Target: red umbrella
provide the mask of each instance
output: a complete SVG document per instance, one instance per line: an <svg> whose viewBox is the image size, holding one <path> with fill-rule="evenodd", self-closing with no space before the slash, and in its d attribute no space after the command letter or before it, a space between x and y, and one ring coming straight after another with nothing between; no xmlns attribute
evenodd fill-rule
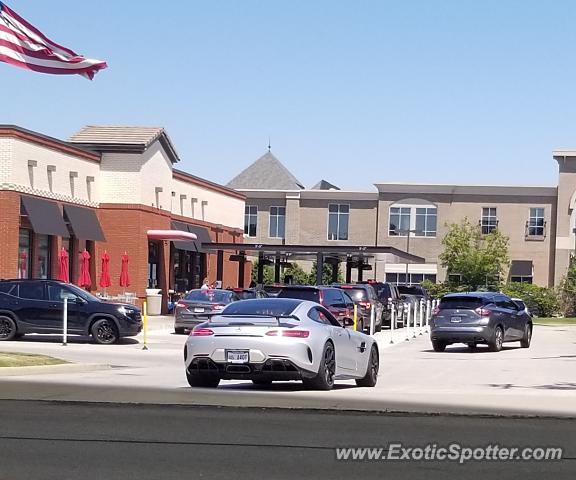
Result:
<svg viewBox="0 0 576 480"><path fill-rule="evenodd" d="M68 253L65 248L62 248L58 255L59 270L58 274L57 279L64 282L69 283L69 257Z"/></svg>
<svg viewBox="0 0 576 480"><path fill-rule="evenodd" d="M81 264L80 273L78 281L78 285L81 287L85 287L89 288L92 284L92 282L89 271L89 263L90 255L88 251L84 250L81 254Z"/></svg>
<svg viewBox="0 0 576 480"><path fill-rule="evenodd" d="M128 269L129 258L127 254L126 253L122 255L121 260L120 286L122 287L126 287L130 286L130 279Z"/></svg>
<svg viewBox="0 0 576 480"><path fill-rule="evenodd" d="M110 258L109 254L105 251L102 256L101 260L102 262L101 275L99 283L101 287L105 288L110 287L111 283L109 271L109 262Z"/></svg>

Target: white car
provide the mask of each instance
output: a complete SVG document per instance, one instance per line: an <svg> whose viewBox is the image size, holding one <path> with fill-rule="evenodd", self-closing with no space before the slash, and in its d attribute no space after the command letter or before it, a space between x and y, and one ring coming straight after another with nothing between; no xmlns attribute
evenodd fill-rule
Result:
<svg viewBox="0 0 576 480"><path fill-rule="evenodd" d="M265 385L278 380L301 380L309 387L322 390L330 390L337 379L355 379L358 386L372 387L376 385L379 366L379 352L377 344L371 336L341 326L329 311L317 303L298 299L278 298L245 300L232 303L208 321L195 327L187 340L184 353L186 374L189 384L194 387L216 387L222 379L247 379L258 385Z"/></svg>

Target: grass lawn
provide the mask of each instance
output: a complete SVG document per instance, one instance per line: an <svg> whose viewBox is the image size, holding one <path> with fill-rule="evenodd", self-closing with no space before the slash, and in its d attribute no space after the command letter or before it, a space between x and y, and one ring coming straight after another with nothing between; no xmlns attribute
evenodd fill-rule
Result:
<svg viewBox="0 0 576 480"><path fill-rule="evenodd" d="M32 366L53 365L69 363L63 360L47 356L21 353L14 353L0 352L0 367L13 367Z"/></svg>
<svg viewBox="0 0 576 480"><path fill-rule="evenodd" d="M537 325L576 325L576 318L572 317L567 318L563 318L545 317L539 318L533 317L533 323Z"/></svg>

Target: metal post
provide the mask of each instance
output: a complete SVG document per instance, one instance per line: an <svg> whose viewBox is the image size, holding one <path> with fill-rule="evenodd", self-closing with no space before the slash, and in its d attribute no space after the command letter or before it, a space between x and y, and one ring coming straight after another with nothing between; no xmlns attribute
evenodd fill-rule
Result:
<svg viewBox="0 0 576 480"><path fill-rule="evenodd" d="M221 282L223 281L224 261L224 254L223 250L218 250L217 252L216 273L216 280Z"/></svg>
<svg viewBox="0 0 576 480"><path fill-rule="evenodd" d="M420 299L419 312L419 335L421 336L423 333L422 326L423 328L423 324L424 304L424 300L422 299Z"/></svg>
<svg viewBox="0 0 576 480"><path fill-rule="evenodd" d="M371 309L370 322L370 335L373 336L375 332L375 312L376 314L375 308L373 308Z"/></svg>
<svg viewBox="0 0 576 480"><path fill-rule="evenodd" d="M413 316L412 314L413 322L413 337L411 338L415 338L417 337L416 333L417 329L417 317L418 311L417 306L418 305L414 304L413 309Z"/></svg>
<svg viewBox="0 0 576 480"><path fill-rule="evenodd" d="M263 252L259 252L258 262L257 275L257 284L261 286L264 282L264 256Z"/></svg>
<svg viewBox="0 0 576 480"><path fill-rule="evenodd" d="M409 276L409 268L408 259L406 259L406 267L405 276L406 274L405 281L405 285L407 285L409 284L408 280ZM409 229L407 232L407 244L406 253L409 254L410 242L410 236L411 232Z"/></svg>
<svg viewBox="0 0 576 480"><path fill-rule="evenodd" d="M274 282L276 283L280 283L281 260L280 256L276 256L275 261L274 278Z"/></svg>
<svg viewBox="0 0 576 480"><path fill-rule="evenodd" d="M358 282L362 282L363 280L363 268L364 264L363 260L361 261L359 261L358 267L358 271L357 278Z"/></svg>
<svg viewBox="0 0 576 480"><path fill-rule="evenodd" d="M391 304L391 312L390 329L391 335L390 342L388 343L392 344L394 343L393 336L394 338L395 328L396 317L395 312L395 308L394 304Z"/></svg>
<svg viewBox="0 0 576 480"><path fill-rule="evenodd" d="M351 283L351 274L352 268L350 259L347 259L346 264L346 269L345 282L347 283Z"/></svg>
<svg viewBox="0 0 576 480"><path fill-rule="evenodd" d="M246 260L244 251L241 251L240 254L241 259L239 260L238 277L238 287L243 289L244 285L245 267Z"/></svg>
<svg viewBox="0 0 576 480"><path fill-rule="evenodd" d="M316 285L322 285L323 283L323 254L318 252L317 256L317 260L316 265L317 269L316 276Z"/></svg>
<svg viewBox="0 0 576 480"><path fill-rule="evenodd" d="M353 319L354 325L353 327L354 331L357 331L358 309L358 305L356 304L354 304L354 308Z"/></svg>
<svg viewBox="0 0 576 480"><path fill-rule="evenodd" d="M143 311L142 309L143 315L143 345L142 350L148 350L147 343L147 326L148 322L147 307L147 303L145 300L143 303Z"/></svg>
<svg viewBox="0 0 576 480"><path fill-rule="evenodd" d="M405 321L406 321L405 329L406 331L406 336L405 341L409 341L410 317L411 312L410 305L409 303L405 303L404 306L406 313Z"/></svg>
<svg viewBox="0 0 576 480"><path fill-rule="evenodd" d="M425 332L428 333L429 331L428 326L431 313L431 307L430 309L431 304L430 300L427 300L426 303L426 307L425 326Z"/></svg>
<svg viewBox="0 0 576 480"><path fill-rule="evenodd" d="M63 306L63 335L62 346L67 346L67 339L68 317L68 300L65 296Z"/></svg>

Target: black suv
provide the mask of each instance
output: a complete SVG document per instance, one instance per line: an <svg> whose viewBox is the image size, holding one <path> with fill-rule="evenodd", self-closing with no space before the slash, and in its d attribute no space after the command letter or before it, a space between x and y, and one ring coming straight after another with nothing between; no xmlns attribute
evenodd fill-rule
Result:
<svg viewBox="0 0 576 480"><path fill-rule="evenodd" d="M358 312L359 322L363 322L364 330L369 332L372 315L374 315L374 329L376 333L382 329L382 322L384 307L377 295L376 290L372 285L366 284L333 284L333 286L343 290L358 306Z"/></svg>
<svg viewBox="0 0 576 480"><path fill-rule="evenodd" d="M92 335L95 342L102 344L116 343L120 338L137 335L142 330L142 319L140 310L132 305L107 303L74 285L52 280L0 280L0 341L18 338L27 333L50 334L61 333L63 329L63 306L65 297L68 302L68 333L80 335Z"/></svg>
<svg viewBox="0 0 576 480"><path fill-rule="evenodd" d="M395 284L384 282L379 282L371 280L366 282L358 282L358 284L368 284L372 286L376 292L378 298L383 305L382 322L383 326L391 327L391 315L392 305L394 306L396 314L396 322L403 322L402 314L403 310L403 300Z"/></svg>

